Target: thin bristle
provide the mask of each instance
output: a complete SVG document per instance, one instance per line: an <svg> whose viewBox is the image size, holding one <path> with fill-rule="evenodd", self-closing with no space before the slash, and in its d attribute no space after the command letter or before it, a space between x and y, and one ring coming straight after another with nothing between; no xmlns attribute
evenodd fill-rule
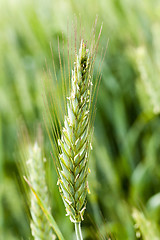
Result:
<svg viewBox="0 0 160 240"><path fill-rule="evenodd" d="M65 104L65 84L64 78L63 67L65 66L62 66L62 62L61 57L60 49L59 36L58 39L58 49L59 63L61 76L62 84L62 94L64 99L63 99ZM65 105L64 103L65 111L67 110L66 107L66 103Z"/></svg>
<svg viewBox="0 0 160 240"><path fill-rule="evenodd" d="M63 64L64 78L64 88L65 96L66 96L68 92L67 85L67 79L66 72L65 57L65 53L64 38L64 34L62 33L63 47ZM66 105L65 103L65 110L67 106Z"/></svg>
<svg viewBox="0 0 160 240"><path fill-rule="evenodd" d="M56 71L54 58L53 54L53 50L52 45L50 46L52 58L52 63L54 74L54 79L56 82L56 83L52 81L51 80L53 80L52 76L51 76L50 81L48 84L48 87L52 87L52 97L53 95L53 91L57 91L55 92L57 93L58 90L59 92L59 87L57 75ZM63 112L61 104L60 104L59 108L55 108L55 109L57 112L57 116L59 116L59 117L62 116ZM58 105L57 101L59 100L60 103L60 94L56 94L54 96L53 104L54 103L57 107ZM58 118L59 124L61 124L59 120L59 118ZM47 92L46 89L47 88L44 88L46 92Z"/></svg>

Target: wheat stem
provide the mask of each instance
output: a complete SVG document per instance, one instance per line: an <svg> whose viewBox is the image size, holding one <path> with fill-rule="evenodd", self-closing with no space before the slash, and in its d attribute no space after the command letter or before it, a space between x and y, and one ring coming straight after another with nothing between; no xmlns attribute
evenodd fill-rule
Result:
<svg viewBox="0 0 160 240"><path fill-rule="evenodd" d="M81 229L81 223L80 222L76 222L75 224L75 228L76 236L77 240L83 240Z"/></svg>

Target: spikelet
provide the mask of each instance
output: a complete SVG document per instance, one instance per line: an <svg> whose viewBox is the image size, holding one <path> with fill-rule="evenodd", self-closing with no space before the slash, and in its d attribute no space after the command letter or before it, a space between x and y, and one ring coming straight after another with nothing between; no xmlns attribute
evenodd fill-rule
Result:
<svg viewBox="0 0 160 240"><path fill-rule="evenodd" d="M41 198L47 207L49 204L48 195L48 191L45 179L44 164L41 148L39 147L37 142L35 142L34 146L30 146L28 150L29 151L27 163L28 177L31 184L33 188L34 188L36 192ZM38 204L37 200L32 191L30 197L31 201L31 205L30 210L32 218L31 225L32 234L35 240L51 240L55 239L53 235L50 227L45 215L44 214L42 210ZM50 211L49 206L48 208L49 212Z"/></svg>
<svg viewBox="0 0 160 240"><path fill-rule="evenodd" d="M77 53L74 65L74 70L72 71L71 86L71 90L70 97L67 98L67 114L64 121L64 127L62 131L61 137L62 138L58 140L61 151L59 156L60 166L58 169L59 177L58 183L61 195L65 205L67 214L72 222L80 222L83 220L83 216L85 208L85 201L88 189L87 174L88 176L88 158L90 150L91 132L91 126L90 121L91 111L90 113L92 90L92 86L90 70L91 62L91 58L88 50L83 40L82 39L78 55Z"/></svg>

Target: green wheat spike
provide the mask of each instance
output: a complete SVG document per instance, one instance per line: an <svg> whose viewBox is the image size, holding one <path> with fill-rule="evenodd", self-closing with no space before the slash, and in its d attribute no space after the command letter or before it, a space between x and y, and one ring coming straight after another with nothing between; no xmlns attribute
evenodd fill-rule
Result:
<svg viewBox="0 0 160 240"><path fill-rule="evenodd" d="M30 182L38 195L42 198L43 202L48 206L49 206L48 190L46 184L45 178L44 163L41 148L39 147L37 141L33 147L29 146L29 157L27 163L28 173L28 177L30 181ZM41 208L38 203L36 198L34 194L31 192L31 205L30 210L32 219L31 224L31 226L32 234L35 240L51 240L55 239L53 235L49 224ZM49 207L48 207L49 212L50 211Z"/></svg>
<svg viewBox="0 0 160 240"><path fill-rule="evenodd" d="M61 195L66 208L67 215L69 215L72 222L77 223L82 222L86 203L85 198L86 200L87 191L89 191L88 186L87 178L88 172L88 159L90 150L91 132L91 125L90 121L91 111L90 112L91 100L92 86L90 70L91 62L91 58L88 50L83 40L82 39L80 47L79 52L76 56L74 66L74 70L72 71L71 86L71 91L70 95L67 99L67 115L65 116L64 125L61 136L61 139L59 139L59 144L61 151L59 157L61 168L58 168L59 178L58 183Z"/></svg>
<svg viewBox="0 0 160 240"><path fill-rule="evenodd" d="M151 240L149 239L155 240L159 240L160 238L160 232L155 222L154 222L149 219L147 219L143 212L141 212L138 210L134 208L132 214L132 216L135 222L136 233L136 237L140 239L141 235L144 240Z"/></svg>

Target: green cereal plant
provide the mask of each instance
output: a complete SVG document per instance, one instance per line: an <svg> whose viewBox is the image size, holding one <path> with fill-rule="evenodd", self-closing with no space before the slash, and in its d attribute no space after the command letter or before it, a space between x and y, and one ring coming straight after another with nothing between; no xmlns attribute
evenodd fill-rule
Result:
<svg viewBox="0 0 160 240"><path fill-rule="evenodd" d="M137 239L139 239L143 238L145 240L149 240L151 239L156 240L160 239L160 233L156 224L150 220L146 218L146 217L143 212L141 212L135 208L134 207L132 214L132 216L135 222L136 235Z"/></svg>
<svg viewBox="0 0 160 240"><path fill-rule="evenodd" d="M152 40L153 42L152 51L148 50L147 44L140 45L138 48L134 49L131 48L130 53L131 58L134 64L138 75L136 84L137 90L138 95L142 106L145 112L147 112L153 115L158 115L160 112L160 95L159 90L160 86L159 77L160 72L159 67L160 67L159 60L160 46L159 48L160 27L158 23L157 24L153 24L152 28L151 26Z"/></svg>
<svg viewBox="0 0 160 240"><path fill-rule="evenodd" d="M89 188L87 178L87 176L90 170L88 166L93 131L93 123L95 115L95 98L97 91L100 78L100 68L93 87L93 72L96 54L97 52L101 30L100 31L97 42L95 40L95 34L88 50L87 45L83 38L80 39L79 49L74 51L74 64L73 66L69 84L69 95L66 94L67 90L63 95L66 108L62 121L57 117L58 113L58 109L62 107L56 105L57 97L52 100L53 95L50 91L50 98L47 97L47 90L45 93L46 106L49 122L51 127L46 123L48 133L50 138L54 154L53 158L55 162L58 176L58 180L57 184L66 209L66 214L75 225L75 230L77 239L82 239L81 224L86 206L86 197L89 192ZM65 90L65 74L61 74L62 79L64 76L64 86L62 82L62 86ZM60 67L63 69L60 58ZM58 55L60 56L60 50ZM51 110L49 109L51 104Z"/></svg>
<svg viewBox="0 0 160 240"><path fill-rule="evenodd" d="M59 140L59 144L61 151L59 158L61 166L58 170L59 178L58 183L61 195L66 208L67 215L69 215L71 221L75 223L77 233L79 230L78 226L83 219L86 202L85 201L88 189L87 175L89 170L88 167L88 160L89 154L91 147L91 130L90 113L92 90L92 84L90 72L90 58L89 51L87 50L83 40L82 39L80 48L74 65L74 69L72 73L72 81L71 79L72 88L70 96L67 100L67 115L65 116L64 127L62 131L61 138Z"/></svg>
<svg viewBox="0 0 160 240"><path fill-rule="evenodd" d="M35 142L34 146L30 146L28 150L29 150L29 157L27 161L27 164L29 176L28 177L30 182L32 186L35 190L37 194L41 197L46 206L48 206L48 210L50 211L48 195L48 191L45 178L44 163L44 159L42 155L42 151L37 142ZM32 191L30 196L31 202L30 209L32 220L30 226L31 226L32 234L35 240L42 239L40 240L44 240L46 239L50 240L54 239L52 233L49 223L46 218L41 208L37 202L38 201Z"/></svg>
<svg viewBox="0 0 160 240"><path fill-rule="evenodd" d="M23 173L27 178L32 187L36 193L41 199L45 205L48 211L49 212L50 212L50 208L49 201L47 183L46 185L45 168L44 163L45 159L43 156L42 147L40 141L40 136L38 137L38 141L34 141L33 145L28 135L27 130L26 133L23 129L23 139L19 139L22 140L20 143L21 165L22 169L21 174L23 171ZM30 191L28 198L29 198L30 206L31 221L30 224L32 235L35 240L44 240L46 239L51 240L55 239L55 237L52 233L51 227L44 213L41 208L35 195L33 191Z"/></svg>

